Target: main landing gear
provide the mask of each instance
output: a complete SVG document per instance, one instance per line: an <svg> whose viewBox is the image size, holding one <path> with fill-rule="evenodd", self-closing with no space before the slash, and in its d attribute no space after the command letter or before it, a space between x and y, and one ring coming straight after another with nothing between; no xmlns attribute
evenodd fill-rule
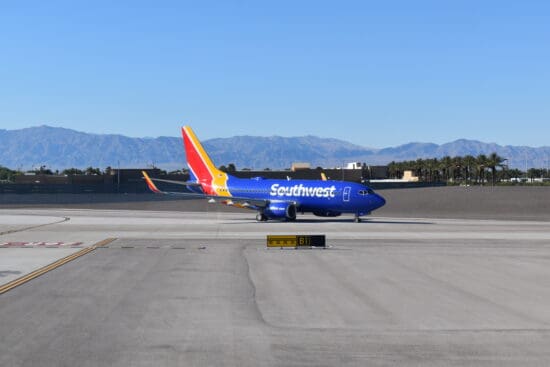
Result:
<svg viewBox="0 0 550 367"><path fill-rule="evenodd" d="M258 213L256 216L256 220L259 222L263 222L268 220L268 219L266 215L262 213Z"/></svg>

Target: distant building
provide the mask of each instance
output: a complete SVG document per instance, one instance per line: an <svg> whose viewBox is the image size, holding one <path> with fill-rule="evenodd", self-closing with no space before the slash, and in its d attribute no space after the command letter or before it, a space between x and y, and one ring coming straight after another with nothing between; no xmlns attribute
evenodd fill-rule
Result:
<svg viewBox="0 0 550 367"><path fill-rule="evenodd" d="M311 168L311 167L310 163L302 162L296 162L291 164L291 171L296 172L294 171L301 170L307 170Z"/></svg>
<svg viewBox="0 0 550 367"><path fill-rule="evenodd" d="M366 166L363 170L363 178L367 180L380 179L387 179L389 176L389 171L388 166Z"/></svg>
<svg viewBox="0 0 550 367"><path fill-rule="evenodd" d="M122 181L135 180L142 180L142 171L146 171L149 176L154 177L158 176L163 172L157 168L126 168L120 169L112 168L107 175L116 176Z"/></svg>
<svg viewBox="0 0 550 367"><path fill-rule="evenodd" d="M362 165L363 166L361 162L350 162L349 164L348 162L345 168L348 169L362 169Z"/></svg>
<svg viewBox="0 0 550 367"><path fill-rule="evenodd" d="M402 180L409 182L418 182L419 180L420 179L416 176L414 176L412 171L410 170L405 170L403 174L403 176Z"/></svg>

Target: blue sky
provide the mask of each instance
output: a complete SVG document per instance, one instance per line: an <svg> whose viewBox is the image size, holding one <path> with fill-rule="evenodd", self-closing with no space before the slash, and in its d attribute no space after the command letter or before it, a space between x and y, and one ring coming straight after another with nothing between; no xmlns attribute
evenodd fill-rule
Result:
<svg viewBox="0 0 550 367"><path fill-rule="evenodd" d="M550 145L550 2L543 1L437 1L342 1L210 2L206 1L108 2L4 2L0 7L0 129L14 129L45 124L96 133L118 133L131 136L178 136L181 124L191 124L201 139L247 134L295 136L309 134L343 139L366 146L381 147L416 141L442 143L461 138L516 145Z"/></svg>

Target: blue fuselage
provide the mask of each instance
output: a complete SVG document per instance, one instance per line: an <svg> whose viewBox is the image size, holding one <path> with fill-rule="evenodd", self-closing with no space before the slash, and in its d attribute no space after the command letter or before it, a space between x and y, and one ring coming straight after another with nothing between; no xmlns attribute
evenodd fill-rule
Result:
<svg viewBox="0 0 550 367"><path fill-rule="evenodd" d="M354 213L358 215L364 215L385 205L385 199L363 184L341 181L303 180L281 180L257 178L247 179L241 179L228 175L227 188L231 195L235 197L245 197L268 200L273 203L280 202L294 202L298 211L303 212L318 212L323 211L345 213Z"/></svg>

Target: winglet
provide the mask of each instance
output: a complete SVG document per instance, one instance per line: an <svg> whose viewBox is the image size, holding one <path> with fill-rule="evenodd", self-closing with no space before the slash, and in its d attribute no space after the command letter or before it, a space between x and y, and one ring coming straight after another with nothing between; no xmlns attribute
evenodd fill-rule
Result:
<svg viewBox="0 0 550 367"><path fill-rule="evenodd" d="M145 171L142 171L142 173L149 189L153 192L156 193L161 193L161 192L156 186Z"/></svg>

